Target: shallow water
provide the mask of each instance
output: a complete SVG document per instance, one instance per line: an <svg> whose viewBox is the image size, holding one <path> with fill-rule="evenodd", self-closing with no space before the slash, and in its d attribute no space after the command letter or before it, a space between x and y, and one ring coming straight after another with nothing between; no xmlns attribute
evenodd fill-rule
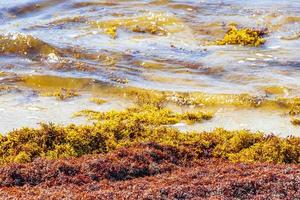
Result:
<svg viewBox="0 0 300 200"><path fill-rule="evenodd" d="M62 77L68 80L56 86L56 81L52 81L53 87L68 87L69 78L80 78L93 81L92 87L109 88L132 87L165 91L198 92L221 94L235 94L246 93L256 96L265 96L272 99L274 96L267 93L265 88L276 86L284 88L280 95L286 97L299 96L300 84L300 2L295 0L265 0L239 1L235 0L219 1L146 1L142 1L64 0L14 0L0 3L0 72L0 84L12 86L14 91L6 92L1 96L0 132L5 132L21 126L34 126L40 121L51 121L60 123L83 122L70 116L73 112L86 108L102 109L103 106L107 109L121 109L128 103L119 98L119 105L113 104L97 106L90 103L89 97L96 94L85 88L91 83L85 81L69 86L84 91L84 95L65 102L56 102L54 99L32 95L38 84L22 84L18 77L42 75ZM287 116L278 111L263 111L252 109L246 111L234 110L224 111L217 111L215 119L200 126L197 130L209 130L217 126L236 129L244 128L287 135L291 134L299 135L300 128L290 124ZM211 42L222 38L227 30L227 25L233 22L243 27L267 28L269 32L266 44L260 47L224 46L211 45ZM27 111L31 106L44 109ZM116 32L109 28L117 26ZM240 115L242 120L238 120Z"/></svg>

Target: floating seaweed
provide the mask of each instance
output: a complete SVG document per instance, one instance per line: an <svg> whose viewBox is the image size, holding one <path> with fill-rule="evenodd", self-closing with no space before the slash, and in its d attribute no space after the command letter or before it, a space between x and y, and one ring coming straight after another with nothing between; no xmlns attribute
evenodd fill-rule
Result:
<svg viewBox="0 0 300 200"><path fill-rule="evenodd" d="M47 92L40 94L43 96L51 97L55 97L57 100L61 100L61 101L73 98L79 96L79 95L75 90L71 89L62 88L58 91L52 92Z"/></svg>
<svg viewBox="0 0 300 200"><path fill-rule="evenodd" d="M60 54L58 50L54 47L32 36L23 34L9 34L7 35L0 35L0 54L15 54L24 55L43 56L47 56L50 54L54 54L58 55Z"/></svg>
<svg viewBox="0 0 300 200"><path fill-rule="evenodd" d="M265 30L261 30L246 28L238 28L235 26L231 26L229 30L226 34L222 40L215 41L217 45L234 45L253 46L259 46L263 45L266 41L263 37L266 35L266 31Z"/></svg>
<svg viewBox="0 0 300 200"><path fill-rule="evenodd" d="M103 99L99 98L91 98L90 101L96 104L100 105L106 103L107 101Z"/></svg>
<svg viewBox="0 0 300 200"><path fill-rule="evenodd" d="M300 119L298 118L292 118L291 121L292 124L296 126L299 126L300 124Z"/></svg>
<svg viewBox="0 0 300 200"><path fill-rule="evenodd" d="M177 18L173 16L168 15L161 13L150 13L144 15L128 18L123 18L111 20L103 21L94 21L90 23L93 26L101 29L112 38L115 39L117 35L117 29L122 28L134 32L143 33L147 33L155 35L166 35L169 33L178 32L183 30L183 23Z"/></svg>

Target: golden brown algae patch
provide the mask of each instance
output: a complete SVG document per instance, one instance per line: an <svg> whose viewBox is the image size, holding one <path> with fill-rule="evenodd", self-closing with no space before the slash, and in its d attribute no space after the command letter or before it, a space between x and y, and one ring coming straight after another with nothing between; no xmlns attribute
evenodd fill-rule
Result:
<svg viewBox="0 0 300 200"><path fill-rule="evenodd" d="M145 123L150 122L156 125L160 125L175 124L181 122L179 121L184 121L190 124L193 123L211 119L214 115L211 113L197 112L175 113L170 110L166 108L162 108L151 105L147 104L149 105L137 106L129 108L124 111L120 111L100 112L89 110L84 110L76 113L75 116L85 116L89 118L87 119L100 121L102 120L113 119L117 118L118 119L123 118L121 119L126 119L129 121L141 120Z"/></svg>
<svg viewBox="0 0 300 200"><path fill-rule="evenodd" d="M292 124L296 126L299 126L300 124L300 119L298 118L292 118L291 121Z"/></svg>
<svg viewBox="0 0 300 200"><path fill-rule="evenodd" d="M8 35L0 35L0 54L12 54L27 55L42 56L46 56L52 53L56 54L60 54L59 53L55 48L48 44L34 37L29 35L19 34L12 34Z"/></svg>
<svg viewBox="0 0 300 200"><path fill-rule="evenodd" d="M94 98L96 97L90 99L90 101L94 103L99 105L103 104L107 102L106 100L99 98Z"/></svg>
<svg viewBox="0 0 300 200"><path fill-rule="evenodd" d="M204 157L208 156L227 159L236 162L263 162L286 163L300 163L300 137L294 137L282 138L275 136L265 136L261 133L252 133L246 130L236 131L227 131L223 129L217 129L211 132L196 133L196 132L188 134L169 127L164 125L175 123L178 119L174 114L164 109L140 107L128 110L124 112L112 112L97 114L98 120L94 124L81 126L77 125L59 126L52 124L42 124L39 129L25 128L13 131L4 136L0 137L0 164L16 162L30 162L37 158L41 157L54 159L58 158L77 157L88 154L108 152L117 148L138 143L155 142L160 144L173 146L183 149L187 148L197 156Z"/></svg>
<svg viewBox="0 0 300 200"><path fill-rule="evenodd" d="M262 30L258 30L246 28L240 28L240 29L235 26L231 26L229 31L226 34L222 40L220 40L216 41L216 44L219 45L234 45L253 46L259 46L265 43L266 40L262 37L266 34L266 32Z"/></svg>
<svg viewBox="0 0 300 200"><path fill-rule="evenodd" d="M62 100L61 101L65 100L79 96L79 95L75 90L71 89L62 88L58 91L54 92L49 92L41 93L42 96L53 97L54 97L58 100Z"/></svg>

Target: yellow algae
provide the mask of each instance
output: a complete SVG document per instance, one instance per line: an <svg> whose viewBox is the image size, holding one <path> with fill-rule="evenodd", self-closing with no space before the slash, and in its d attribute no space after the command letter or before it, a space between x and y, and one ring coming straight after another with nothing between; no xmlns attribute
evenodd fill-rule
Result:
<svg viewBox="0 0 300 200"><path fill-rule="evenodd" d="M193 133L189 133L181 132L169 126L177 123L183 121L188 124L211 119L214 115L209 112L202 112L194 110L187 112L180 113L174 112L163 105L168 101L175 101L169 98L172 93L164 93L153 91L125 88L124 91L107 91L119 94L126 94L129 99L136 98L137 105L121 111L117 111L101 112L89 110L84 110L75 114L78 116L84 116L95 122L93 124L85 125L78 125L60 126L52 124L41 124L41 127L37 129L25 128L13 131L4 136L0 137L0 163L21 162L30 162L37 157L54 158L63 158L81 156L86 154L108 152L114 149L139 142L153 142L186 148L191 148L200 155L205 155L205 152L211 152L210 156L224 158L234 162L255 162L300 163L300 139L296 137L282 138L271 136L266 137L261 133L253 133L244 130L238 131L226 131L222 129L217 129L211 132ZM187 105L201 102L207 105L214 105L259 106L253 102L253 97L236 95L222 95L222 97L216 97L219 95L199 94L182 94L177 98L180 99L179 104ZM294 99L286 99L280 102L288 107L292 105L298 100ZM279 101L274 101L274 103L279 103Z"/></svg>
<svg viewBox="0 0 300 200"><path fill-rule="evenodd" d="M62 88L58 91L52 92L47 92L41 93L42 96L53 97L54 97L58 100L62 100L61 101L65 100L79 96L78 92L72 89L68 89Z"/></svg>
<svg viewBox="0 0 300 200"><path fill-rule="evenodd" d="M296 98L277 98L276 101L279 105L288 109L289 111L289 115L294 116L295 116L300 114L300 98L298 97L294 97Z"/></svg>
<svg viewBox="0 0 300 200"><path fill-rule="evenodd" d="M13 161L15 163L27 163L31 161L30 155L29 155L24 151L20 151L15 157Z"/></svg>
<svg viewBox="0 0 300 200"><path fill-rule="evenodd" d="M247 131L243 130L239 131L238 130L238 134L231 134L233 133L229 132L226 134L221 135L218 139L219 140L224 141L215 147L213 154L217 157L220 157L227 156L235 152L239 152L241 149L250 147L250 146L261 141L263 137L263 134L258 132L259 133L251 133Z"/></svg>
<svg viewBox="0 0 300 200"><path fill-rule="evenodd" d="M170 3L170 0L153 0L148 4L153 5L166 5Z"/></svg>
<svg viewBox="0 0 300 200"><path fill-rule="evenodd" d="M149 33L155 35L166 35L166 31L161 27L158 26L154 24L153 24L149 26L140 26L138 25L134 27L131 29L133 32L142 33Z"/></svg>
<svg viewBox="0 0 300 200"><path fill-rule="evenodd" d="M55 93L59 91L63 88L69 90L90 91L94 95L98 97L100 93L102 97L105 95L111 97L127 97L136 101L138 96L142 97L143 96L147 96L148 101L152 101L151 95L155 93L150 91L136 88L125 87L125 88L114 87L92 79L78 78L65 77L42 75L24 75L18 83L19 86L30 88L37 91L41 93ZM156 92L159 93L161 92Z"/></svg>
<svg viewBox="0 0 300 200"><path fill-rule="evenodd" d="M162 107L169 103L174 103L180 106L183 106L210 107L231 106L243 108L256 108L258 107L266 109L277 109L285 111L292 108L292 106L298 103L294 102L297 98L293 100L289 99L278 98L273 100L262 97L252 96L248 94L212 94L197 92L184 93L180 92L162 92L154 90L149 90L136 88L126 87L127 88L108 90L104 93L109 92L109 94L119 96L121 95L129 100L133 100L136 104L140 105L147 104L154 105ZM106 90L105 88L101 88L102 92ZM300 106L300 100L299 103Z"/></svg>
<svg viewBox="0 0 300 200"><path fill-rule="evenodd" d="M271 95L283 95L288 93L288 89L286 87L278 86L267 86L269 87L264 87L263 89L266 94Z"/></svg>
<svg viewBox="0 0 300 200"><path fill-rule="evenodd" d="M182 114L179 114L178 117L179 119L183 120L188 124L192 124L197 122L201 122L203 120L209 120L213 118L213 114L208 112L205 113L200 111L201 112L186 112Z"/></svg>
<svg viewBox="0 0 300 200"><path fill-rule="evenodd" d="M120 59L120 55L114 55L108 56L110 55L106 55L100 54L102 55L98 55L98 59L102 61L103 64L109 66L114 66L118 61Z"/></svg>
<svg viewBox="0 0 300 200"><path fill-rule="evenodd" d="M286 24L295 23L296 23L300 22L300 16L289 16L284 19L284 20Z"/></svg>
<svg viewBox="0 0 300 200"><path fill-rule="evenodd" d="M49 25L59 25L69 23L81 22L85 22L86 20L86 18L82 16L75 16L73 17L68 17L60 19L58 19L50 23Z"/></svg>
<svg viewBox="0 0 300 200"><path fill-rule="evenodd" d="M68 90L89 91L94 95L97 96L100 94L119 97L124 95L126 93L127 89L120 88L111 86L98 81L93 80L95 79L83 78L64 77L45 75L24 75L18 83L19 86L24 87L30 88L37 91L41 93L54 93L61 90L62 87Z"/></svg>
<svg viewBox="0 0 300 200"><path fill-rule="evenodd" d="M196 112L188 112L180 114L181 113L175 113L168 109L155 106L156 105L146 105L141 106L136 106L128 108L124 111L120 111L100 112L89 110L85 110L75 113L74 116L84 116L91 120L99 120L97 121L112 119L126 119L129 121L140 121L144 123L151 122L152 124L159 125L175 124L181 122L179 121L184 121L190 124L203 121L201 120L208 120L213 117L213 113L205 113L200 111Z"/></svg>
<svg viewBox="0 0 300 200"><path fill-rule="evenodd" d="M292 124L298 126L300 126L300 119L298 118L292 118L291 121Z"/></svg>
<svg viewBox="0 0 300 200"><path fill-rule="evenodd" d="M12 86L4 85L0 85L0 92L8 92L12 90L14 88Z"/></svg>
<svg viewBox="0 0 300 200"><path fill-rule="evenodd" d="M25 76L21 77L21 81L18 82L18 85L31 88L41 93L57 93L63 88L70 90L90 91L93 95L97 96L101 95L102 96L121 98L131 101L139 105L147 104L162 107L169 103L174 103L180 106L185 106L210 107L231 106L245 108L254 108L258 107L266 109L277 109L285 112L288 111L292 115L300 114L300 102L299 98L286 98L278 97L275 99L268 99L265 97L252 96L248 94L212 94L197 92L184 93L182 92L164 92L153 90L149 90L131 87L124 87L120 88L98 83L91 79L69 78L65 77L46 76L35 75L31 76ZM269 91L273 93L281 93L281 91L277 91L277 86Z"/></svg>
<svg viewBox="0 0 300 200"><path fill-rule="evenodd" d="M140 89L130 88L124 91L125 97L127 97L133 100L136 104L140 105L144 105L146 104L150 105L154 105L157 107L163 107L165 104L167 100L167 97L165 93L163 92L159 92L151 90L146 90Z"/></svg>
<svg viewBox="0 0 300 200"><path fill-rule="evenodd" d="M179 31L183 30L183 24L181 20L171 15L167 15L162 13L152 13L144 15L138 16L134 16L129 18L125 18L113 19L105 21L97 21L91 22L91 25L97 28L104 30L104 32L114 38L116 32L118 28L122 28L133 32L148 33L156 35L165 35L169 33L179 32Z"/></svg>
<svg viewBox="0 0 300 200"><path fill-rule="evenodd" d="M114 67L115 65L120 59L122 55L112 52L110 52L108 56L108 53L102 53L87 54L87 53L70 50L66 53L72 54L71 55L77 59L87 59L99 62L101 65L109 67ZM96 66L92 64L78 60L71 63L70 64L70 59L60 58L58 63L55 63L54 67L59 70L74 70L74 69L82 71L93 72L97 71L99 66Z"/></svg>
<svg viewBox="0 0 300 200"><path fill-rule="evenodd" d="M195 93L185 93L187 94L182 93L182 94L178 93L168 97L169 100L176 102L181 105L189 104L196 105L216 106L223 105L233 106L252 107L256 107L260 106L263 100L253 96L246 94L217 94Z"/></svg>
<svg viewBox="0 0 300 200"><path fill-rule="evenodd" d="M22 76L22 83L21 81L19 85L31 88L35 90L42 91L56 91L62 89L60 88L71 89L79 89L77 90L83 89L92 85L94 80L90 79L74 78L66 77L62 77L43 75L33 75L29 76Z"/></svg>
<svg viewBox="0 0 300 200"><path fill-rule="evenodd" d="M0 35L0 53L3 54L13 54L30 55L34 55L47 56L52 53L58 55L59 53L55 48L48 44L34 37L29 35L19 34L13 34L9 35Z"/></svg>
<svg viewBox="0 0 300 200"><path fill-rule="evenodd" d="M71 23L83 23L87 21L87 19L85 17L81 16L75 16L73 17L67 17L53 20L52 22L40 25L36 25L31 27L34 28L47 27L56 26L61 26Z"/></svg>
<svg viewBox="0 0 300 200"><path fill-rule="evenodd" d="M41 124L41 127L36 129L30 128L25 128L13 131L4 136L0 137L0 163L3 164L17 162L30 162L39 157L50 158L62 158L83 156L87 154L102 153L108 152L117 148L138 143L153 142L181 148L187 148L198 156L207 156L227 159L234 162L263 162L286 163L300 163L300 137L294 137L282 138L275 136L265 136L261 133L253 133L245 130L237 131L227 131L223 129L217 129L211 132L204 132L200 133L194 132L188 134L169 127L164 125L177 123L178 119L175 114L168 110L146 106L147 107L133 108L123 111L112 111L105 113L92 113L92 117L96 115L99 120L90 125L78 125L60 126L52 124Z"/></svg>
<svg viewBox="0 0 300 200"><path fill-rule="evenodd" d="M79 8L91 6L110 6L119 5L115 2L77 2L73 4L74 9L75 8Z"/></svg>
<svg viewBox="0 0 300 200"><path fill-rule="evenodd" d="M122 78L114 76L112 76L111 75L110 80L115 82L118 83L122 84L126 84L130 81L126 78Z"/></svg>
<svg viewBox="0 0 300 200"><path fill-rule="evenodd" d="M7 73L0 71L0 77L6 76L7 74Z"/></svg>
<svg viewBox="0 0 300 200"><path fill-rule="evenodd" d="M109 35L112 39L115 39L117 36L117 27L115 26L111 26L113 27L109 27L104 29L105 33Z"/></svg>
<svg viewBox="0 0 300 200"><path fill-rule="evenodd" d="M266 40L262 37L267 33L265 31L252 29L246 28L238 28L235 26L231 26L229 31L226 34L222 40L220 40L216 41L216 44L219 45L234 45L253 46L259 46L265 43Z"/></svg>
<svg viewBox="0 0 300 200"><path fill-rule="evenodd" d="M299 137L292 137L284 139L275 136L271 136L260 141L255 143L248 148L243 149L237 153L228 154L228 158L233 161L240 162L247 162L254 163L258 161L262 162L281 163L300 163L300 156L299 152L300 148Z"/></svg>
<svg viewBox="0 0 300 200"><path fill-rule="evenodd" d="M198 9L198 7L186 4L176 3L172 3L174 4L169 4L168 6L174 9L186 10L190 11L194 11Z"/></svg>
<svg viewBox="0 0 300 200"><path fill-rule="evenodd" d="M91 98L90 101L96 104L100 105L106 103L107 101L103 99L99 98Z"/></svg>
<svg viewBox="0 0 300 200"><path fill-rule="evenodd" d="M193 105L216 106L231 106L245 108L257 108L273 110L280 110L284 112L288 111L290 115L296 115L300 114L300 98L297 97L293 98L288 98L278 97L274 99L270 99L263 97L252 96L248 94L217 94L195 93L179 95L180 99L184 98L183 102L187 101L188 103L192 103Z"/></svg>
<svg viewBox="0 0 300 200"><path fill-rule="evenodd" d="M140 61L136 63L138 65L144 68L158 69L162 69L166 67L165 64L157 62L149 61Z"/></svg>
<svg viewBox="0 0 300 200"><path fill-rule="evenodd" d="M256 100L252 97L251 96L246 94L242 95L225 95L227 94L221 95L217 95L203 94L199 94L194 96L194 103L202 105L224 105L243 106L253 106L257 105Z"/></svg>
<svg viewBox="0 0 300 200"><path fill-rule="evenodd" d="M121 58L123 54L122 53L114 52L109 52L93 53L87 53L83 51L82 50L82 49L74 47L75 48L68 49L64 49L65 53L67 54L71 54L74 58L79 59L86 59L98 61L102 62L102 64L107 65L113 65Z"/></svg>

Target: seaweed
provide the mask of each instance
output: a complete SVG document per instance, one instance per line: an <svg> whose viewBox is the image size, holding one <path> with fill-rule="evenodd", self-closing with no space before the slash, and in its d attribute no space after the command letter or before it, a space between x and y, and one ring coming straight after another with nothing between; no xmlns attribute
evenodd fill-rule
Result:
<svg viewBox="0 0 300 200"><path fill-rule="evenodd" d="M19 34L10 34L8 35L0 35L0 46L2 47L0 51L0 54L13 54L26 55L43 56L47 56L52 53L58 55L61 53L54 47L34 37L29 35Z"/></svg>
<svg viewBox="0 0 300 200"><path fill-rule="evenodd" d="M300 126L300 119L298 118L292 118L291 121L292 124L296 126Z"/></svg>
<svg viewBox="0 0 300 200"><path fill-rule="evenodd" d="M91 98L90 101L96 104L100 105L106 103L107 101L103 99L99 98Z"/></svg>
<svg viewBox="0 0 300 200"><path fill-rule="evenodd" d="M148 104L148 105L132 107L122 111L99 112L86 110L76 114L86 116L95 122L93 124L85 125L75 125L63 126L52 124L41 124L41 128L25 128L13 131L1 137L0 146L0 163L25 162L30 162L39 157L45 158L78 157L88 154L101 153L109 152L115 149L137 143L151 142L181 148L188 148L200 157L210 157L223 158L235 162L263 162L286 163L300 163L300 137L294 137L282 138L275 136L266 136L261 133L252 133L246 130L236 131L227 131L223 129L217 129L211 132L193 132L189 133L181 132L171 126L181 121L186 121L189 123L201 122L203 120L208 120L213 116L209 113L200 112L184 113L175 113L165 108L161 108Z"/></svg>
<svg viewBox="0 0 300 200"><path fill-rule="evenodd" d="M43 96L51 97L55 97L58 100L62 101L73 98L79 96L79 95L75 90L71 89L62 88L58 91L52 92L47 92L40 94Z"/></svg>
<svg viewBox="0 0 300 200"><path fill-rule="evenodd" d="M148 33L154 35L166 35L170 33L181 31L183 28L183 23L177 18L173 16L167 15L163 13L151 13L147 14L138 16L134 16L126 18L115 19L104 21L94 21L90 22L91 25L102 30L112 38L115 39L117 35L117 30L120 28L133 32L142 33Z"/></svg>
<svg viewBox="0 0 300 200"><path fill-rule="evenodd" d="M285 107L289 110L288 113L291 116L296 116L300 114L300 98L298 97L294 97L296 98L277 98L277 100L276 100L281 106Z"/></svg>
<svg viewBox="0 0 300 200"><path fill-rule="evenodd" d="M116 39L117 35L117 27L116 26L112 26L112 27L105 28L105 33L109 35L112 39Z"/></svg>
<svg viewBox="0 0 300 200"><path fill-rule="evenodd" d="M51 160L39 159L27 164L12 164L0 167L0 199L46 199L50 198L55 199L140 199L247 199L298 199L300 195L299 165L251 164L230 163L224 159L198 158L192 149L183 149L155 143L147 143L133 145L115 150L107 154L101 154L86 156L79 158Z"/></svg>
<svg viewBox="0 0 300 200"><path fill-rule="evenodd" d="M266 41L263 37L266 35L266 31L265 30L261 30L246 28L238 28L235 26L231 26L229 30L226 34L222 40L215 41L217 45L234 45L251 46L255 46L255 47L263 45Z"/></svg>

